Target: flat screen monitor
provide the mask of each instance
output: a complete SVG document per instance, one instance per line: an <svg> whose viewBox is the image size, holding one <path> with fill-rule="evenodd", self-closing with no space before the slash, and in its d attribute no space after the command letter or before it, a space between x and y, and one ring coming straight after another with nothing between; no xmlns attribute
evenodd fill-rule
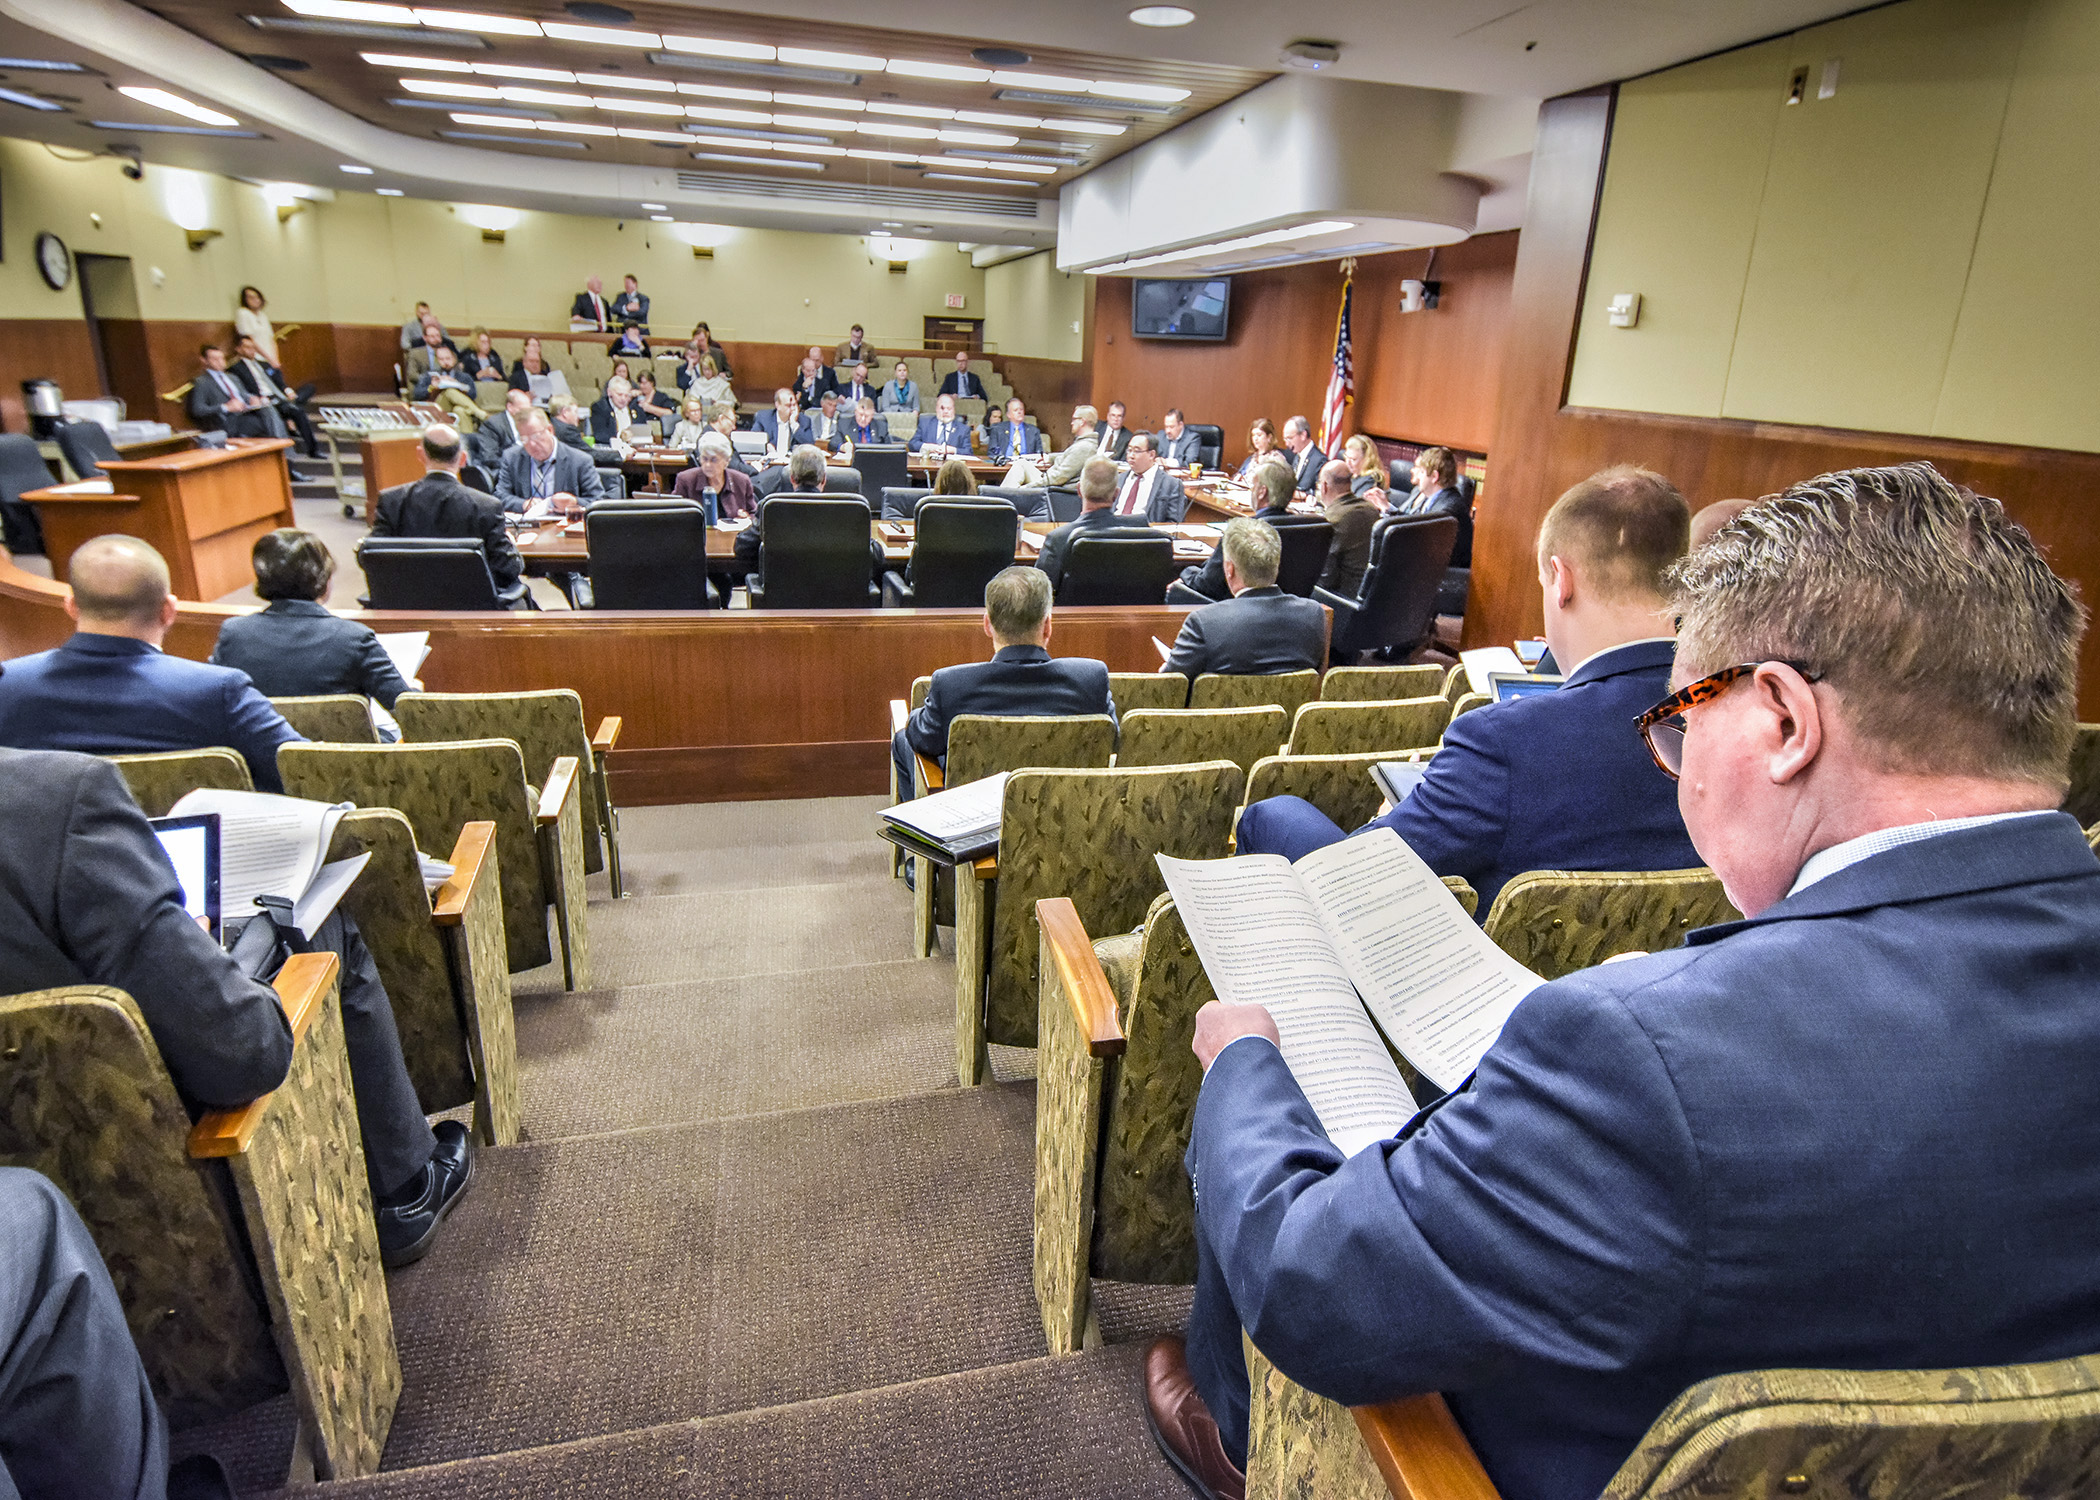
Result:
<svg viewBox="0 0 2100 1500"><path fill-rule="evenodd" d="M1229 278L1186 280L1136 279L1132 287L1132 332L1135 337L1173 340L1222 341L1227 337L1230 288Z"/></svg>
<svg viewBox="0 0 2100 1500"><path fill-rule="evenodd" d="M220 818L216 813L148 820L174 870L188 914L205 925L215 938L223 936L220 896Z"/></svg>

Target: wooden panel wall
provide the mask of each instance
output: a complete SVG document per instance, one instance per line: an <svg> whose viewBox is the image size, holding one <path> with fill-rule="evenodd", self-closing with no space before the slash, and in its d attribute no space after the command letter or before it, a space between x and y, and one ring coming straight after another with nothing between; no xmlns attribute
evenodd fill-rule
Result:
<svg viewBox="0 0 2100 1500"><path fill-rule="evenodd" d="M1533 551L1537 525L1555 498L1574 482L1612 463L1639 462L1673 478L1695 508L1723 498L1760 496L1829 470L1925 458L1954 480L2002 500L2045 548L2057 572L2079 582L2088 600L2100 599L2100 528L2093 524L2093 495L2100 492L2100 454L1790 425L1567 407L1563 402L1612 113L1610 91L1600 90L1549 101L1541 113L1522 248L1516 266L1498 420L1476 523L1473 586L1464 632L1467 646L1493 644L1536 633L1541 621ZM2082 716L2100 717L2100 651L2089 631L2081 665Z"/></svg>
<svg viewBox="0 0 2100 1500"><path fill-rule="evenodd" d="M1125 400L1133 427L1153 428L1168 405L1180 405L1190 421L1217 423L1226 429L1226 458L1234 463L1247 452L1247 429L1263 414L1279 425L1292 413L1316 419L1329 376L1341 281L1338 264L1322 263L1234 275L1229 337L1221 344L1182 344L1134 338L1130 332L1130 280L1100 279L1091 339L1093 401ZM1409 315L1399 313L1400 282L1424 273L1429 253L1414 251L1363 257L1356 268L1353 338L1358 400L1348 426L1388 437L1486 451L1492 436L1518 234L1490 234L1438 251L1434 275L1443 284L1440 308Z"/></svg>
<svg viewBox="0 0 2100 1500"><path fill-rule="evenodd" d="M0 424L9 432L21 433L27 430L20 383L25 380L48 378L57 382L68 399L90 398L102 394L95 355L84 318L10 320L0 326Z"/></svg>

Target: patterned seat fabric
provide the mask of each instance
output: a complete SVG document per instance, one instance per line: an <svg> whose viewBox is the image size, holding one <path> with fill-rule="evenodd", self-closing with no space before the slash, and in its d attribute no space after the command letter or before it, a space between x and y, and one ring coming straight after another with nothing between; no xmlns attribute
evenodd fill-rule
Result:
<svg viewBox="0 0 2100 1500"><path fill-rule="evenodd" d="M172 805L193 790L200 788L253 791L253 782L245 760L231 748L209 748L191 751L104 757L118 768L135 800L148 817L165 817Z"/></svg>
<svg viewBox="0 0 2100 1500"><path fill-rule="evenodd" d="M1179 709L1187 706L1189 687L1187 678L1177 673L1140 673L1110 672L1110 691L1118 716L1140 709Z"/></svg>
<svg viewBox="0 0 2100 1500"><path fill-rule="evenodd" d="M1292 755L1327 755L1400 751L1437 745L1452 713L1451 705L1441 695L1378 701L1309 702L1297 711L1292 728L1289 751Z"/></svg>
<svg viewBox="0 0 2100 1500"><path fill-rule="evenodd" d="M1320 692L1319 675L1315 670L1307 669L1297 672L1262 675L1202 673L1191 684L1188 707L1197 708L1217 708L1274 705L1283 707L1288 722L1303 704L1315 700Z"/></svg>
<svg viewBox="0 0 2100 1500"><path fill-rule="evenodd" d="M1487 935L1519 962L1549 981L1621 953L1658 951L1678 946L1688 929L1741 919L1712 871L1702 868L1656 872L1531 871L1511 879L1498 894L1484 925Z"/></svg>
<svg viewBox="0 0 2100 1500"><path fill-rule="evenodd" d="M1246 771L1264 757L1275 755L1282 741L1287 721L1281 706L1228 709L1137 710L1123 716L1116 765L1130 767L1189 764L1218 759L1230 760Z"/></svg>
<svg viewBox="0 0 2100 1500"><path fill-rule="evenodd" d="M544 786L555 758L576 756L581 774L588 776L595 761L579 693L569 689L522 692L465 694L413 692L400 695L394 709L405 744L501 738L516 741L523 756L526 778L533 786ZM597 798L587 792L581 799L584 871L595 874L604 868L602 817Z"/></svg>
<svg viewBox="0 0 2100 1500"><path fill-rule="evenodd" d="M1247 805L1269 798L1288 795L1304 798L1346 831L1354 831L1375 817L1384 796L1371 774L1372 765L1402 757L1376 752L1347 755L1273 755L1259 761L1251 768L1247 791Z"/></svg>
<svg viewBox="0 0 2100 1500"><path fill-rule="evenodd" d="M273 698L271 704L293 729L310 741L320 742L377 744L379 739L369 700L359 695L340 694Z"/></svg>
<svg viewBox="0 0 2100 1500"><path fill-rule="evenodd" d="M1321 683L1321 701L1375 701L1444 694L1448 674L1445 668L1433 664L1400 666L1348 666L1331 668Z"/></svg>

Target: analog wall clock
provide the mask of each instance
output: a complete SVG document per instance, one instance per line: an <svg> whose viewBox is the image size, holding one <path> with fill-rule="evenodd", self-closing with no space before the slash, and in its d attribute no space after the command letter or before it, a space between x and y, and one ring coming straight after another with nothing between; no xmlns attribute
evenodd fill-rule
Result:
<svg viewBox="0 0 2100 1500"><path fill-rule="evenodd" d="M61 239L53 233L43 232L37 236L34 248L35 259L42 277L53 290L63 290L70 282L73 267L70 253Z"/></svg>

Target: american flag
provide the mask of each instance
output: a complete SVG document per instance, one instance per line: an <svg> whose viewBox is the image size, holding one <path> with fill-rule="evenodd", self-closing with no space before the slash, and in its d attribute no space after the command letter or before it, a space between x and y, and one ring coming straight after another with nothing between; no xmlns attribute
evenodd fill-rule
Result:
<svg viewBox="0 0 2100 1500"><path fill-rule="evenodd" d="M1353 360L1351 342L1351 305L1353 277L1345 277L1338 320L1331 378L1325 396L1318 446L1322 452L1332 455L1343 436L1342 426L1346 409L1353 401Z"/></svg>

